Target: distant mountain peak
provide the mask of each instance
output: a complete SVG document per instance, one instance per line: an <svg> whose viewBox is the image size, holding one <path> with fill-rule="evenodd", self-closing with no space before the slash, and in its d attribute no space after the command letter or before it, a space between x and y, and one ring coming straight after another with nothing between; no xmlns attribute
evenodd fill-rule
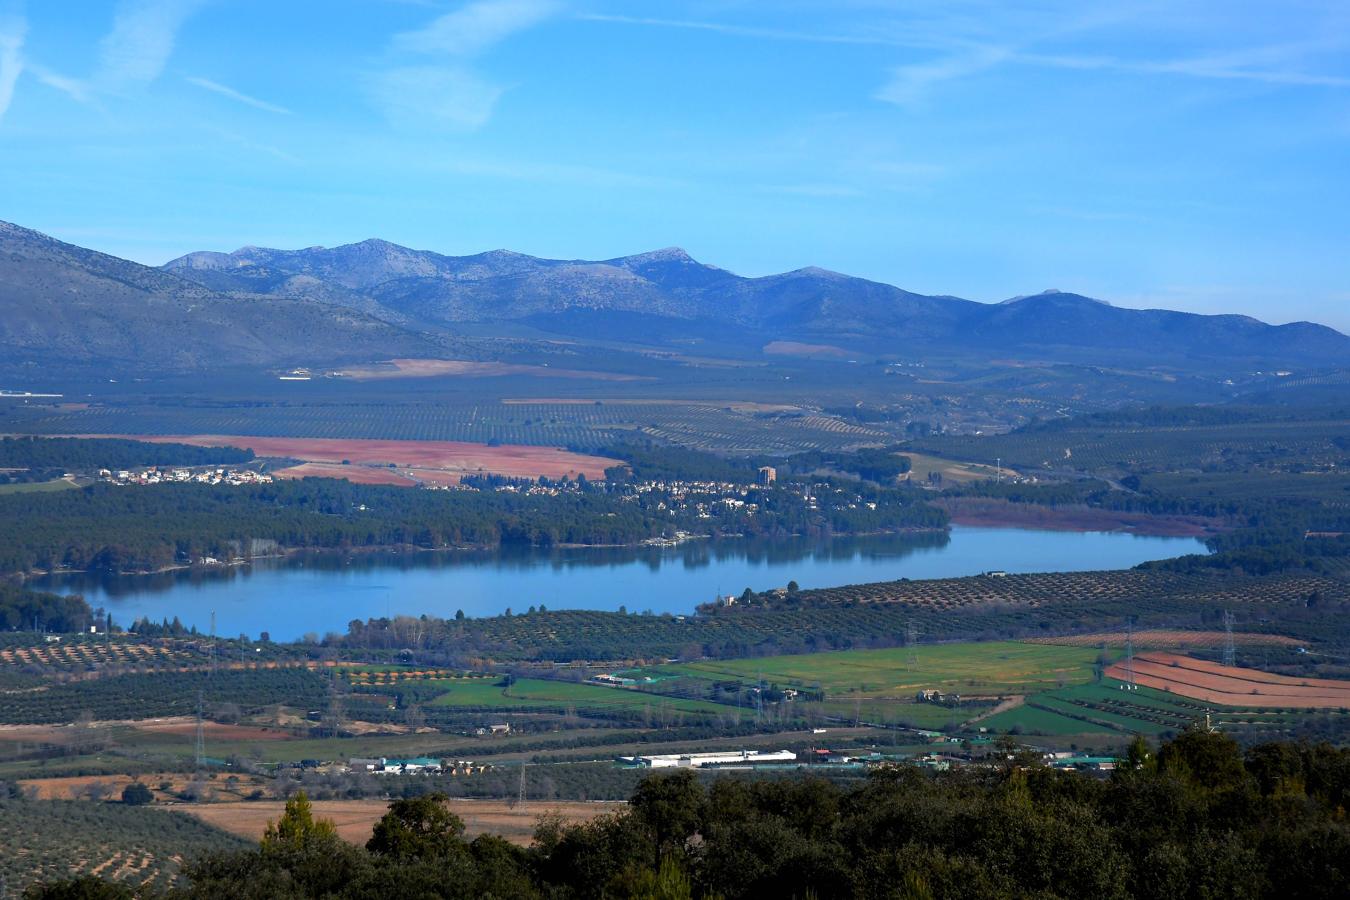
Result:
<svg viewBox="0 0 1350 900"><path fill-rule="evenodd" d="M849 277L835 271L812 265L800 268L784 274L788 276L804 276L813 277L844 278Z"/></svg>
<svg viewBox="0 0 1350 900"><path fill-rule="evenodd" d="M1067 292L1054 288L1048 288L1036 294L1024 295L1018 295L1003 301L998 305L1011 305L1027 301L1055 299L1073 302L1082 301L1106 307L1113 307L1110 303L1106 301L1071 292Z"/></svg>
<svg viewBox="0 0 1350 900"><path fill-rule="evenodd" d="M666 262L673 262L693 264L698 264L684 249L676 246L667 247L619 258L623 262L635 264Z"/></svg>

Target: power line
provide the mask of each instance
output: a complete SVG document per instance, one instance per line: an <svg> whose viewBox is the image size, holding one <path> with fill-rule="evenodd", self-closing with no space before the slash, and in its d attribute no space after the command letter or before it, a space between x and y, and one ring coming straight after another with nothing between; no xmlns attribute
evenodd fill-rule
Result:
<svg viewBox="0 0 1350 900"><path fill-rule="evenodd" d="M1132 691L1137 690L1134 665L1133 624L1133 616L1127 619L1126 650L1126 656L1125 665L1127 690Z"/></svg>
<svg viewBox="0 0 1350 900"><path fill-rule="evenodd" d="M203 692L199 689L197 701L195 748L195 762L197 767L202 767L205 762L204 721L204 701Z"/></svg>
<svg viewBox="0 0 1350 900"><path fill-rule="evenodd" d="M1224 666L1231 667L1236 666L1236 658L1233 628L1235 618L1231 611L1224 611L1223 615L1225 630L1225 637L1222 662Z"/></svg>

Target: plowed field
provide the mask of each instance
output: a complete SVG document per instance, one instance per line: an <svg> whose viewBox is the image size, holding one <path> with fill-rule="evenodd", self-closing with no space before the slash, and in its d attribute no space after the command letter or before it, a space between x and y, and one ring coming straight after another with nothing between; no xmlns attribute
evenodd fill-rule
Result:
<svg viewBox="0 0 1350 900"><path fill-rule="evenodd" d="M1182 696L1228 706L1278 708L1335 708L1350 707L1350 681L1292 678L1250 669L1231 667L1168 653L1153 652L1137 655L1134 660L1134 679L1136 683ZM1107 676L1121 680L1129 680L1124 663L1117 663L1106 671Z"/></svg>

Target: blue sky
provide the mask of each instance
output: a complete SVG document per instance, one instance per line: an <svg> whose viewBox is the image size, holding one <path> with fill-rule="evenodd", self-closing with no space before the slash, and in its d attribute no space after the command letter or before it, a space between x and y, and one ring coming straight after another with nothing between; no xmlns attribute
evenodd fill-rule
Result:
<svg viewBox="0 0 1350 900"><path fill-rule="evenodd" d="M0 0L0 217L84 245L155 264L192 249L337 244L374 236L451 254L504 247L545 256L600 258L679 244L699 259L752 275L816 264L917 290L993 301L1054 286L1126 305L1243 312L1277 322L1311 318L1350 331L1350 3L1328 2L1039 2L836 0L621 2L614 0L287 0L126 0L110 2Z"/></svg>

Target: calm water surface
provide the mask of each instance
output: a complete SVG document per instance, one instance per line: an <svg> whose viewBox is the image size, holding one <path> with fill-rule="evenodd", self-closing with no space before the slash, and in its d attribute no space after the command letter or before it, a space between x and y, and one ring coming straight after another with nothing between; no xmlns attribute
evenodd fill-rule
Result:
<svg viewBox="0 0 1350 900"><path fill-rule="evenodd" d="M1144 537L1128 534L953 526L950 535L894 536L779 541L768 544L744 541L694 542L675 548L614 549L606 548L352 555L316 554L259 562L222 571L169 573L151 576L60 576L37 581L37 588L83 593L92 606L105 606L123 627L142 615L156 620L177 615L186 624L207 630L213 610L219 635L270 633L273 640L294 639L307 633L344 632L349 621L393 614L453 616L458 609L475 618L544 605L551 609L594 609L686 613L718 594L767 589L795 580L805 589L875 581L963 576L990 570L1029 572L1128 568L1144 561L1205 552L1202 542L1189 538Z"/></svg>

